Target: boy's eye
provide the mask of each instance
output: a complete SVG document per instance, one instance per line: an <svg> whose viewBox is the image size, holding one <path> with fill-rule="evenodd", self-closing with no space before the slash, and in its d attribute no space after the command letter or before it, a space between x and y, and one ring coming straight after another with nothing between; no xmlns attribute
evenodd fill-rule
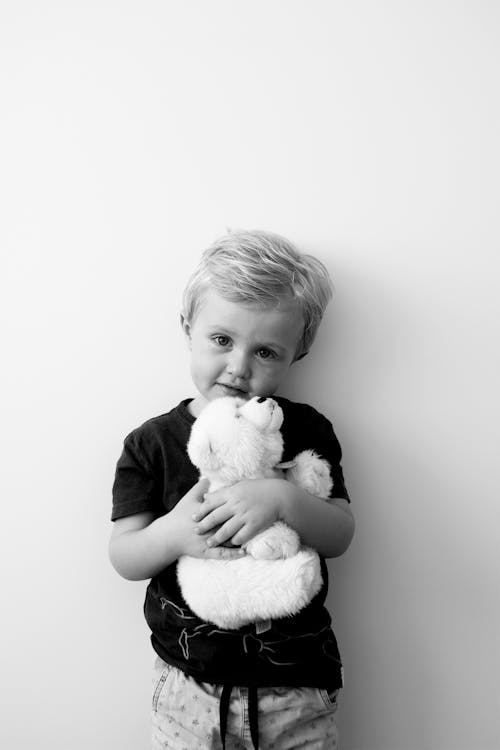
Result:
<svg viewBox="0 0 500 750"><path fill-rule="evenodd" d="M271 350L266 348L260 348L257 352L258 356L263 359L271 359L275 357L275 353Z"/></svg>
<svg viewBox="0 0 500 750"><path fill-rule="evenodd" d="M219 346L224 347L228 345L229 343L229 339L227 336L223 335L217 335L212 337L212 340Z"/></svg>

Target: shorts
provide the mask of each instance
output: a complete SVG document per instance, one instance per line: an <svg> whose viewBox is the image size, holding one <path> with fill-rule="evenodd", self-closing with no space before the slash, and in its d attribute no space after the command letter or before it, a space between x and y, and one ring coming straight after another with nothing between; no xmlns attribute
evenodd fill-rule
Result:
<svg viewBox="0 0 500 750"><path fill-rule="evenodd" d="M157 656L154 669L152 709L152 750L222 750L219 709L223 686L198 682ZM339 690L330 691L314 688L274 687L261 687L257 692L259 750L292 750L297 747L306 750L338 750L338 735L335 719ZM253 750L249 718L248 687L232 687L227 714L227 725L225 741L225 750Z"/></svg>

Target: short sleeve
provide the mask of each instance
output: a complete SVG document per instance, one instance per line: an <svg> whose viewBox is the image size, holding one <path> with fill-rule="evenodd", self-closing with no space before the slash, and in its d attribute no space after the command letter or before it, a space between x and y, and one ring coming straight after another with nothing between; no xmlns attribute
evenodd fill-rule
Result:
<svg viewBox="0 0 500 750"><path fill-rule="evenodd" d="M315 429L316 436L314 450L323 458L327 460L330 465L330 471L333 484L330 494L330 498L342 498L350 502L349 495L346 488L344 476L341 463L342 455L341 447L333 429L331 422L324 416L316 412L317 427Z"/></svg>
<svg viewBox="0 0 500 750"><path fill-rule="evenodd" d="M279 402L283 409L285 417L282 430L284 437L285 445L284 460L291 460L303 450L313 450L329 463L332 482L331 498L342 498L350 502L350 500L346 487L341 463L342 455L341 447L331 423L325 416L309 405L292 402L280 397Z"/></svg>
<svg viewBox="0 0 500 750"><path fill-rule="evenodd" d="M111 519L113 521L126 516L146 511L153 512L154 504L153 500L154 484L153 472L141 446L137 430L128 435L124 442L123 451L117 463L112 492L113 498L113 505Z"/></svg>

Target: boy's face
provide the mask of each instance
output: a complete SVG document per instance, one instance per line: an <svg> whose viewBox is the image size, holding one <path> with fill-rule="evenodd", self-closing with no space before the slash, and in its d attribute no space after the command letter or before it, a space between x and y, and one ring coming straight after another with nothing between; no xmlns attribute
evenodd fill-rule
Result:
<svg viewBox="0 0 500 750"><path fill-rule="evenodd" d="M248 399L254 396L270 396L278 389L294 359L297 346L303 327L302 314L296 305L283 303L278 309L232 302L222 297L213 290L209 290L205 293L193 322L181 321L191 352L191 375L199 394L190 404L189 409L196 417L206 403L220 396L236 396Z"/></svg>

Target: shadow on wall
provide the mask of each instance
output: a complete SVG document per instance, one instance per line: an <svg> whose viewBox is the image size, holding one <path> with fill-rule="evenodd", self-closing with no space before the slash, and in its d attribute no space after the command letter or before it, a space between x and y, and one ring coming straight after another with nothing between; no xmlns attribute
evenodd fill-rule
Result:
<svg viewBox="0 0 500 750"><path fill-rule="evenodd" d="M343 278L342 290L325 319L310 356L293 367L284 395L313 404L332 419L344 451L343 465L357 523L355 539L346 555L329 563L331 577L328 601L346 670L346 686L340 719L346 748L432 748L449 744L450 726L463 747L481 747L481 729L473 728L464 708L464 688L472 682L467 644L475 643L487 627L480 617L481 600L486 600L493 583L485 579L483 554L476 544L463 555L470 522L465 476L471 472L456 465L464 451L457 436L451 359L446 349L440 360L442 331L415 288L405 298L405 289L388 289L380 278ZM493 701L479 694L466 698L473 715L483 715L485 739L494 713ZM482 659L475 649L474 661Z"/></svg>
<svg viewBox="0 0 500 750"><path fill-rule="evenodd" d="M408 737L419 738L419 748L430 747L435 712L439 710L439 696L432 694L433 661L432 627L427 620L428 594L422 595L428 586L421 564L421 542L415 538L414 513L405 513L405 501L397 495L397 488L388 488L381 467L390 467L395 461L409 480L420 473L414 460L395 445L372 433L364 436L364 447L369 449L371 456L367 461L360 460L360 471L351 477L350 487L357 524L356 534L350 549L341 559L329 561L330 587L327 602L338 638L346 673L346 689L339 719L346 747L367 748L408 747Z"/></svg>
<svg viewBox="0 0 500 750"><path fill-rule="evenodd" d="M485 618L484 605L494 587L494 568L486 575L481 549L464 551L465 528L449 509L457 500L459 479L434 471L432 456L423 450L419 457L394 441L370 434L367 443L372 457L362 464L362 475L352 476L353 499L358 528L351 548L342 559L329 561L330 579L329 607L333 617L346 671L346 689L340 718L347 747L372 748L445 747L451 726L462 739L459 748L489 747L488 736L495 713L495 697L481 689L470 691L465 687L478 681L487 685L492 656L486 644L495 642L494 602ZM388 483L376 466L398 466ZM470 714L483 719L471 727ZM358 721L361 709L364 721Z"/></svg>

